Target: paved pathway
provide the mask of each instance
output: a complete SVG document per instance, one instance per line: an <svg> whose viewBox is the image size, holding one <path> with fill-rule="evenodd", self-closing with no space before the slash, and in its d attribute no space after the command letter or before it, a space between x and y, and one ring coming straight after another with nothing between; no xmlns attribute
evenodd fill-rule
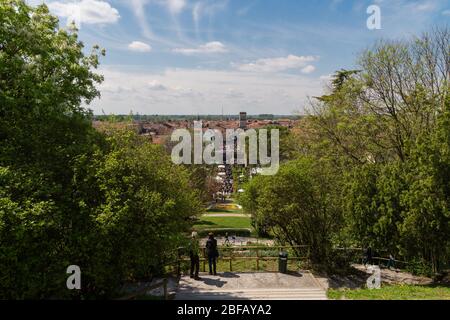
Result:
<svg viewBox="0 0 450 320"><path fill-rule="evenodd" d="M204 217L239 217L248 218L252 216L248 214L234 213L208 213L201 215Z"/></svg>
<svg viewBox="0 0 450 320"><path fill-rule="evenodd" d="M266 239L260 239L252 237L244 237L236 236L234 240L232 238L233 234L229 233L229 237L230 245L234 247L251 245L253 246L264 245L268 245L273 246L274 244L274 240ZM220 237L216 237L218 244L218 246L225 246L225 239L226 238L218 236ZM205 246L207 239L208 238L201 238L200 241L201 246ZM219 250L221 249L220 247Z"/></svg>
<svg viewBox="0 0 450 320"><path fill-rule="evenodd" d="M216 276L204 275L200 275L201 280L197 281L187 276L182 277L179 284L176 295L176 300L280 300L323 300L327 299L326 292L316 279L309 272L285 274L277 273L233 273L227 272Z"/></svg>

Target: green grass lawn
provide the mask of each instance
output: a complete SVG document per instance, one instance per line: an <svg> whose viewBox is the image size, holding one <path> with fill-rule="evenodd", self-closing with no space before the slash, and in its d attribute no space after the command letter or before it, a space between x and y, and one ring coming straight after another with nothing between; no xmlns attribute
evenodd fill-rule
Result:
<svg viewBox="0 0 450 320"><path fill-rule="evenodd" d="M251 223L251 219L248 217L201 217L194 226L196 230L225 228L230 229L244 229L242 228L252 229Z"/></svg>
<svg viewBox="0 0 450 320"><path fill-rule="evenodd" d="M367 300L450 300L450 287L438 286L401 285L393 285L391 286L384 286L380 289L360 289L352 290L348 289L344 290L340 290L332 289L328 290L328 297L331 299Z"/></svg>
<svg viewBox="0 0 450 320"><path fill-rule="evenodd" d="M244 213L242 209L237 208L237 205L233 203L232 204L222 205L217 205L217 207L214 207L206 211L206 213L211 214L219 214L240 213L238 214Z"/></svg>

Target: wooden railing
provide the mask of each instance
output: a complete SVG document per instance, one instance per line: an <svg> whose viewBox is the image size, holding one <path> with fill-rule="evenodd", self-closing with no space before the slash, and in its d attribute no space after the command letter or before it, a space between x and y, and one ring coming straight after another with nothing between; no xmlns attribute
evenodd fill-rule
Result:
<svg viewBox="0 0 450 320"><path fill-rule="evenodd" d="M334 248L334 250L339 251L356 252L357 256L354 262L363 263L364 258L365 254L365 250L362 248ZM382 261L389 262L390 258L379 256L373 256L371 261L377 261L376 265L377 263L379 266ZM407 261L398 260L396 259L391 260L397 265L401 265L405 267L409 264ZM383 253L388 254L388 250L379 250L378 253Z"/></svg>
<svg viewBox="0 0 450 320"><path fill-rule="evenodd" d="M372 260L376 260L378 261L378 265L380 265L380 261L387 261L387 262L391 260L389 258L377 257L372 257ZM393 260L395 264L400 264L404 266L408 265L408 262L403 261L394 259Z"/></svg>
<svg viewBox="0 0 450 320"><path fill-rule="evenodd" d="M278 250L277 252L285 251L288 250L295 251L295 249L305 249L307 253L303 256L296 256L288 255L288 261L296 261L307 260L309 257L309 246L305 245L300 245L296 246L222 246L218 247L219 254L218 261L229 261L229 271L233 272L233 261L243 260L244 261L256 261L256 270L260 271L260 261L274 261L279 259L278 254L276 256L264 254L263 251L271 251ZM190 257L185 254L181 254L186 248L179 248L179 252L177 268L177 273L180 274L180 263L190 261ZM201 248L200 261L202 264L202 271L205 272L206 270L207 257L205 248ZM245 252L254 252L254 255L241 255Z"/></svg>
<svg viewBox="0 0 450 320"><path fill-rule="evenodd" d="M306 245L286 246L254 246L222 246L218 247L219 255L217 262L223 261L228 262L228 269L231 273L233 270L233 261L255 261L256 265L256 270L252 268L252 271L262 271L260 263L262 261L275 261L279 259L278 254L274 255L269 255L262 253L265 251L271 251L278 250L278 252L289 250L288 261L308 261L310 257L310 246ZM176 261L171 265L175 265L175 271L177 275L181 275L181 263L188 263L190 260L188 254L182 246L178 250L178 255ZM334 248L334 250L341 251L354 252L353 258L350 258L349 262L362 263L364 252L363 248ZM206 249L202 247L200 257L201 271L205 272L208 259L207 260ZM389 258L377 257L372 257L372 261L378 261L377 265L382 261L389 261ZM394 260L394 264L406 266L408 262L398 260ZM296 251L298 252L303 250L305 254L299 255L293 255L292 253ZM255 253L251 255L241 255L245 252ZM184 250L185 254L181 254Z"/></svg>

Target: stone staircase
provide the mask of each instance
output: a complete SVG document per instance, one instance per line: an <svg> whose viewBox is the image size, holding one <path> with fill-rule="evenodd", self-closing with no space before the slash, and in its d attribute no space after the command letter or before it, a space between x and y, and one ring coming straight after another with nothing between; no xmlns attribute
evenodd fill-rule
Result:
<svg viewBox="0 0 450 320"><path fill-rule="evenodd" d="M305 288L303 289L261 289L235 290L224 291L216 290L188 292L179 291L176 295L176 300L327 300L326 292L322 289L312 288Z"/></svg>
<svg viewBox="0 0 450 320"><path fill-rule="evenodd" d="M327 300L326 292L312 275L308 273L301 276L267 273L246 273L244 274L237 274L233 277L226 277L202 276L202 280L196 281L187 277L182 277L177 290L175 300Z"/></svg>

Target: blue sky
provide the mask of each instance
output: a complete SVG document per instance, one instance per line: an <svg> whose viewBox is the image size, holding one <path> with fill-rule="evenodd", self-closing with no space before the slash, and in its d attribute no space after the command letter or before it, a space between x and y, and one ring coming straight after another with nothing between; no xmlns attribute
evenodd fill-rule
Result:
<svg viewBox="0 0 450 320"><path fill-rule="evenodd" d="M62 27L74 19L79 26L81 39L88 48L96 44L106 49L107 55L101 61L100 73L104 74L105 82L99 86L102 96L89 106L97 114L105 113L176 114L221 114L222 107L226 115L245 111L252 114L266 113L289 114L304 111L309 96L321 95L331 73L339 69L354 67L358 54L380 38L406 38L430 29L434 25L448 24L450 20L450 0L217 0L27 0L32 4L46 2L52 12L60 17ZM365 24L369 16L367 8L374 4L380 7L382 30L369 30Z"/></svg>

